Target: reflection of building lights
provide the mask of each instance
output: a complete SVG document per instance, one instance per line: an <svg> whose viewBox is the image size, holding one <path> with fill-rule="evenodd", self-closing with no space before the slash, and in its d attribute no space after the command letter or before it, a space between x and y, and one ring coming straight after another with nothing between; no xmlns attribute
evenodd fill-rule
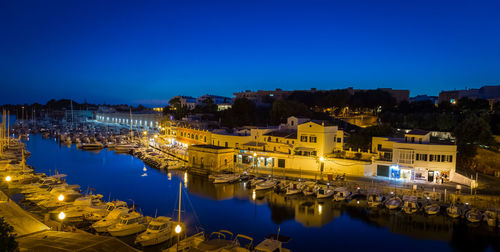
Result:
<svg viewBox="0 0 500 252"><path fill-rule="evenodd" d="M172 175L169 171L168 176L168 180L171 180L172 179Z"/></svg>
<svg viewBox="0 0 500 252"><path fill-rule="evenodd" d="M144 165L143 170L145 173L147 170L147 169Z"/></svg>
<svg viewBox="0 0 500 252"><path fill-rule="evenodd" d="M187 175L187 172L185 172L184 175L184 185L187 189L188 178Z"/></svg>
<svg viewBox="0 0 500 252"><path fill-rule="evenodd" d="M318 205L318 210L319 214L322 214L322 205Z"/></svg>
<svg viewBox="0 0 500 252"><path fill-rule="evenodd" d="M59 202L60 201L63 201L65 197L63 196L65 195L60 194L58 197Z"/></svg>
<svg viewBox="0 0 500 252"><path fill-rule="evenodd" d="M256 198L256 192L257 191L253 190L252 195L252 199L255 200Z"/></svg>

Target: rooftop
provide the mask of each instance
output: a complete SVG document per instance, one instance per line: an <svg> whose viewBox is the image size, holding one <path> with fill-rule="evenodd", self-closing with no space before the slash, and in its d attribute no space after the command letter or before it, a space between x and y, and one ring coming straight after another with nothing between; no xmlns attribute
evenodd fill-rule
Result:
<svg viewBox="0 0 500 252"><path fill-rule="evenodd" d="M263 135L267 136L270 136L279 137L296 139L297 137L297 131L293 129L281 129L283 130L278 130L269 132Z"/></svg>
<svg viewBox="0 0 500 252"><path fill-rule="evenodd" d="M405 134L412 135L425 135L429 134L429 131L422 130L418 129L414 129L409 132Z"/></svg>

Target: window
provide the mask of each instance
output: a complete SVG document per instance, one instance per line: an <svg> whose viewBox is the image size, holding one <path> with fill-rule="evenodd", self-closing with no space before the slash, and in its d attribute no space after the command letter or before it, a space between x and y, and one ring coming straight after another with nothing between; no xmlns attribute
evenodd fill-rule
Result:
<svg viewBox="0 0 500 252"><path fill-rule="evenodd" d="M422 142L422 138L419 138L419 144L423 143Z"/></svg>
<svg viewBox="0 0 500 252"><path fill-rule="evenodd" d="M441 162L445 162L446 160L446 159L445 155L441 155Z"/></svg>
<svg viewBox="0 0 500 252"><path fill-rule="evenodd" d="M381 151L380 150L382 149L382 145L380 144L377 145L377 150ZM418 161L418 156L417 159Z"/></svg>
<svg viewBox="0 0 500 252"><path fill-rule="evenodd" d="M268 137L267 141L270 142L271 142L271 137Z"/></svg>
<svg viewBox="0 0 500 252"><path fill-rule="evenodd" d="M228 145L228 142L225 142L225 146L227 149Z"/></svg>
<svg viewBox="0 0 500 252"><path fill-rule="evenodd" d="M318 142L317 141L317 140L316 136L310 136L309 138L309 142L314 143Z"/></svg>
<svg viewBox="0 0 500 252"><path fill-rule="evenodd" d="M432 162L434 161L434 155L429 155L429 161Z"/></svg>
<svg viewBox="0 0 500 252"><path fill-rule="evenodd" d="M278 167L283 168L285 168L285 159L278 159Z"/></svg>
<svg viewBox="0 0 500 252"><path fill-rule="evenodd" d="M304 135L302 135L301 138L301 142L307 142L307 139L308 137Z"/></svg>
<svg viewBox="0 0 500 252"><path fill-rule="evenodd" d="M448 162L453 162L453 155L449 155L448 158Z"/></svg>
<svg viewBox="0 0 500 252"><path fill-rule="evenodd" d="M340 143L342 142L342 139L341 138L337 138L337 142Z"/></svg>
<svg viewBox="0 0 500 252"><path fill-rule="evenodd" d="M415 137L411 137L411 141L412 143L415 142Z"/></svg>

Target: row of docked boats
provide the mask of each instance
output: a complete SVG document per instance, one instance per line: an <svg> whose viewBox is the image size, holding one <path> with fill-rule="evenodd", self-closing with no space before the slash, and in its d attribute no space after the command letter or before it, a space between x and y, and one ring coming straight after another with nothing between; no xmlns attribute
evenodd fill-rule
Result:
<svg viewBox="0 0 500 252"><path fill-rule="evenodd" d="M63 219L64 223L75 225L81 223L88 223L92 229L98 232L105 232L117 237L136 235L135 243L142 246L155 245L166 241L177 235L174 229L179 225L185 231L184 224L164 216L154 217L144 216L132 207L128 207L126 203L118 200L105 202L101 194L93 194L93 190L89 190L83 195L79 189L79 185L68 185L64 179L66 175L60 174L49 176L42 173L35 174L31 168L27 168L20 164L5 164L0 167L0 176L4 178L2 186L8 188L11 193L23 195L22 204L30 210L37 211L56 221Z"/></svg>
<svg viewBox="0 0 500 252"><path fill-rule="evenodd" d="M270 234L265 237L263 241L255 245L253 238L242 234L237 234L236 236L231 232L227 230L220 230L207 235L203 231L194 235L181 240L176 244L168 249L164 250L164 252L184 251L199 252L276 252L290 252L290 250L282 246L290 241L289 237L277 234Z"/></svg>

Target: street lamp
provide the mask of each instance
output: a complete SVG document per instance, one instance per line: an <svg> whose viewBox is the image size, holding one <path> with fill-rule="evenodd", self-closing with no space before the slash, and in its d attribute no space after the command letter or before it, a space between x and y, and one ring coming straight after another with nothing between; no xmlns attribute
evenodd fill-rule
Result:
<svg viewBox="0 0 500 252"><path fill-rule="evenodd" d="M179 223L175 228L175 233L176 231L178 240L177 242L177 251L179 251L180 235L180 234L182 230L181 226L180 225Z"/></svg>
<svg viewBox="0 0 500 252"><path fill-rule="evenodd" d="M63 230L62 229L63 222L66 217L66 214L65 213L61 211L58 215L59 220L61 220L61 222L59 224L59 231Z"/></svg>
<svg viewBox="0 0 500 252"><path fill-rule="evenodd" d="M13 179L9 176L6 176L5 179L6 182L9 182Z"/></svg>
<svg viewBox="0 0 500 252"><path fill-rule="evenodd" d="M58 199L59 201L63 201L64 199L65 198L63 194L60 194L58 197ZM62 213L62 212L61 211L61 213ZM64 213L63 212L63 214L64 214Z"/></svg>

